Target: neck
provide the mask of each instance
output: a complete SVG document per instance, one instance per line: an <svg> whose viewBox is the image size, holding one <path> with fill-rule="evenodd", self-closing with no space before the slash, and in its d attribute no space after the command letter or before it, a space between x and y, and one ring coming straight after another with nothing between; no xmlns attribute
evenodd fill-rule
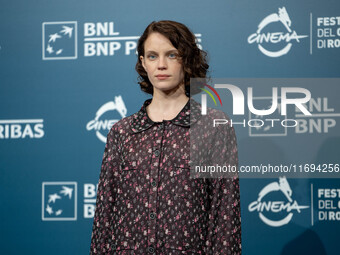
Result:
<svg viewBox="0 0 340 255"><path fill-rule="evenodd" d="M164 120L171 120L176 117L186 104L188 102L189 98L183 93L176 95L170 95L172 96L156 93L154 93L151 103L146 108L148 115L150 119L156 122L160 122Z"/></svg>

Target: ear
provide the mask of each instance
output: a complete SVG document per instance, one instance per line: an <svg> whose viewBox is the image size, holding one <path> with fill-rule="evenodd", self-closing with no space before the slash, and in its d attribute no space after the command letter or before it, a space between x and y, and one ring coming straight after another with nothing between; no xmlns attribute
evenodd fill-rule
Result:
<svg viewBox="0 0 340 255"><path fill-rule="evenodd" d="M147 71L145 65L144 61L144 57L142 56L140 56L140 60L144 69L146 70L144 71Z"/></svg>

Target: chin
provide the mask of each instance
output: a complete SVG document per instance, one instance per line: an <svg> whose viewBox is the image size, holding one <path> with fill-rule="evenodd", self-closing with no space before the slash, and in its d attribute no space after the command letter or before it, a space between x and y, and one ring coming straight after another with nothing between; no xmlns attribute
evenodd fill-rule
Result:
<svg viewBox="0 0 340 255"><path fill-rule="evenodd" d="M164 86L158 85L160 86L154 86L154 89L157 89L163 91L167 91L176 89L177 86L171 86L164 84Z"/></svg>

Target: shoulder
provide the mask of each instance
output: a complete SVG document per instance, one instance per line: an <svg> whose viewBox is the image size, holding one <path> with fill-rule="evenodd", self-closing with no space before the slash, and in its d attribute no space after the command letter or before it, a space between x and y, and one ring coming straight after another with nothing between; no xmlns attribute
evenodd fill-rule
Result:
<svg viewBox="0 0 340 255"><path fill-rule="evenodd" d="M133 114L123 118L118 121L112 126L108 135L116 135L117 139L119 137L118 136L122 139L131 137L133 134L137 134L140 131L146 130L147 129L153 124L151 120L147 117L146 111L146 107L151 101L151 99L146 99L148 100L145 100L142 106L139 111L138 111Z"/></svg>
<svg viewBox="0 0 340 255"><path fill-rule="evenodd" d="M224 111L208 107L207 110L207 116L208 114L211 119L216 119L220 118L221 119L225 119L230 120L229 116L224 112Z"/></svg>
<svg viewBox="0 0 340 255"><path fill-rule="evenodd" d="M114 124L113 124L109 133L109 135L112 134L121 135L125 133L129 133L128 134L132 133L132 132L131 128L133 123L135 122L138 117L138 113L140 112L137 112L133 114L123 118L118 121Z"/></svg>
<svg viewBox="0 0 340 255"><path fill-rule="evenodd" d="M224 111L208 107L207 108L207 113L206 115L202 115L199 121L200 124L205 126L205 128L227 129L232 128L230 118Z"/></svg>

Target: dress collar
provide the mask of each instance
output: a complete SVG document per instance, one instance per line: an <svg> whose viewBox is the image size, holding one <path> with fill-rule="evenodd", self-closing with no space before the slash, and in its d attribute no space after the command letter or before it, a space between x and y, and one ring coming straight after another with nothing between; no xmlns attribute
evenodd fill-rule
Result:
<svg viewBox="0 0 340 255"><path fill-rule="evenodd" d="M191 97L186 104L179 113L174 119L170 120L170 122L176 125L187 127L196 122L201 116L201 105L193 99ZM152 99L147 99L144 103L140 110L134 115L131 126L132 131L136 133L148 129L156 123L151 120L147 114L146 107L150 104Z"/></svg>

